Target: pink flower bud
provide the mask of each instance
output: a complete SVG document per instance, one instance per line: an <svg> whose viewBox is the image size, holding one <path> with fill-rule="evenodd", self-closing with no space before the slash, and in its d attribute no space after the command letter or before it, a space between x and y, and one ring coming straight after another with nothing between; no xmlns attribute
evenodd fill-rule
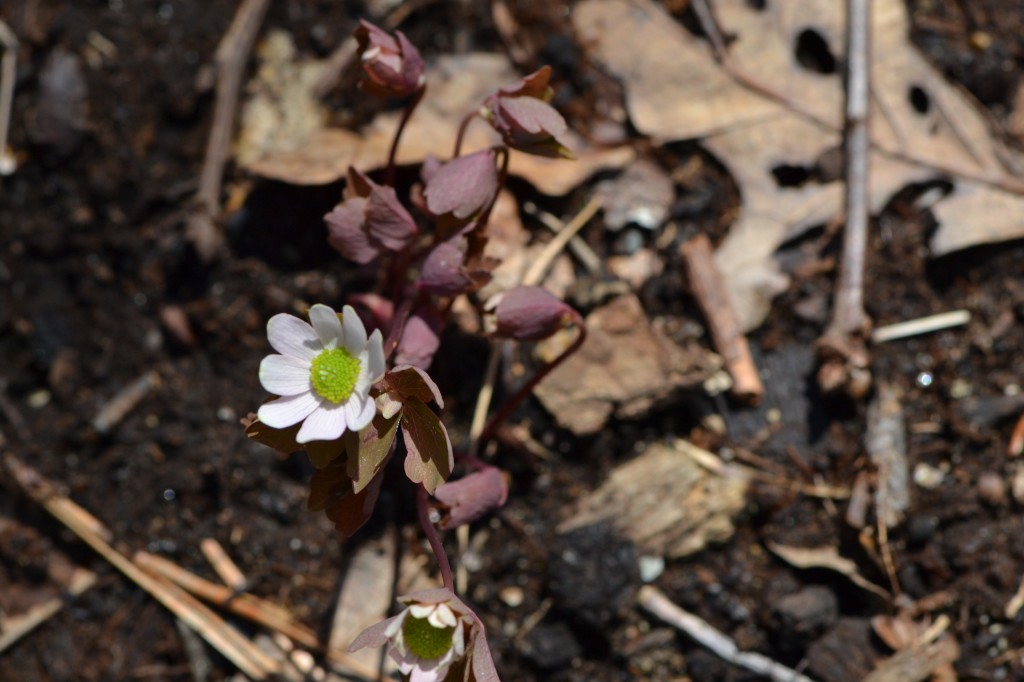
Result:
<svg viewBox="0 0 1024 682"><path fill-rule="evenodd" d="M563 117L548 103L553 93L548 85L551 69L546 66L512 86L501 89L487 98L484 106L485 116L494 129L501 135L505 144L514 149L536 155L551 157L575 158L567 144L567 125Z"/></svg>
<svg viewBox="0 0 1024 682"><path fill-rule="evenodd" d="M434 494L435 498L444 505L444 512L439 525L442 529L454 528L475 521L491 511L504 505L508 495L508 485L504 475L498 468L488 466L478 471L451 482L447 482L437 487Z"/></svg>
<svg viewBox="0 0 1024 682"><path fill-rule="evenodd" d="M519 286L503 293L495 311L498 335L526 341L536 341L550 336L571 322L579 319L579 314L570 306L543 288L536 286Z"/></svg>
<svg viewBox="0 0 1024 682"><path fill-rule="evenodd" d="M364 90L383 97L404 97L412 94L421 89L425 83L424 70L424 63L418 51L401 31L396 31L394 37L378 27L362 19L354 33L359 45L360 58L366 78L361 85Z"/></svg>

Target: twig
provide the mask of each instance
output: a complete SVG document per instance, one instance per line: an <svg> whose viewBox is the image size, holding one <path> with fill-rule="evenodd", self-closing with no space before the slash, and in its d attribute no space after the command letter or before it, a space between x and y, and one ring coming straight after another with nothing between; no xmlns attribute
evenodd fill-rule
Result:
<svg viewBox="0 0 1024 682"><path fill-rule="evenodd" d="M1012 432L1011 437L1008 443L1007 451L1009 456L1016 457L1020 455L1024 450L1024 413L1018 419Z"/></svg>
<svg viewBox="0 0 1024 682"><path fill-rule="evenodd" d="M223 173L229 154L243 72L271 0L243 0L228 30L218 46L215 56L217 75L216 93L213 120L196 197L196 207L189 220L186 233L202 259L207 262L214 257L222 244L223 237L214 222L220 211L220 197Z"/></svg>
<svg viewBox="0 0 1024 682"><path fill-rule="evenodd" d="M25 492L96 551L105 559L152 596L203 637L242 672L254 680L263 680L281 672L276 662L214 613L184 591L170 583L146 573L110 545L104 538L110 534L97 533L92 524L83 521L92 517L74 502L58 493L52 483L8 453L3 460L12 477Z"/></svg>
<svg viewBox="0 0 1024 682"><path fill-rule="evenodd" d="M17 37L6 24L0 19L0 45L3 49L3 56L0 60L0 176L12 174L16 169L17 161L7 144L12 111L14 90L16 77L16 64L18 44Z"/></svg>
<svg viewBox="0 0 1024 682"><path fill-rule="evenodd" d="M758 404L764 395L764 387L751 354L747 340L740 325L727 290L723 276L716 266L710 241L706 235L698 234L680 247L680 254L685 264L691 291L705 317L714 346L723 357L726 368L733 381L731 392L737 399L750 404Z"/></svg>
<svg viewBox="0 0 1024 682"><path fill-rule="evenodd" d="M214 570L224 583L233 590L238 591L245 590L248 582L242 572L225 551L218 541L212 538L206 538L201 541L200 546L201 551Z"/></svg>
<svg viewBox="0 0 1024 682"><path fill-rule="evenodd" d="M588 272L592 275L599 275L602 271L601 259L582 238L576 235L569 240L568 247ZM565 228L565 224L552 214L542 210L531 202L525 202L522 207L524 212L532 216L551 231L556 234L561 233Z"/></svg>
<svg viewBox="0 0 1024 682"><path fill-rule="evenodd" d="M226 609L249 620L263 625L275 631L281 632L304 646L315 648L319 647L319 642L314 632L300 623L285 609L253 595L245 593L239 594L229 587L214 583L192 573L165 558L139 550L133 557L134 563L147 572L167 579L192 594L208 602Z"/></svg>
<svg viewBox="0 0 1024 682"><path fill-rule="evenodd" d="M818 373L818 382L824 393L832 393L842 390L854 399L864 398L870 388L871 379L868 354L863 340L870 323L863 306L863 283L870 211L868 189L869 154L872 145L869 128L870 89L870 0L847 0L847 53L845 139L846 182L845 203L846 224L844 230L842 259L835 294L832 319L817 348L821 362Z"/></svg>
<svg viewBox="0 0 1024 682"><path fill-rule="evenodd" d="M943 330L954 327L965 325L970 321L971 315L968 310L960 309L885 326L875 329L871 335L871 341L876 344Z"/></svg>
<svg viewBox="0 0 1024 682"><path fill-rule="evenodd" d="M534 263L524 275L521 284L526 285L537 285L542 281L550 264L569 242L596 214L601 207L601 198L594 196L583 208L545 247Z"/></svg>
<svg viewBox="0 0 1024 682"><path fill-rule="evenodd" d="M101 434L107 434L117 426L146 396L158 383L158 374L154 371L149 371L120 390L112 399L105 403L91 422L93 427Z"/></svg>
<svg viewBox="0 0 1024 682"><path fill-rule="evenodd" d="M870 4L868 0L847 0L846 153L846 192L845 196L846 226L844 231L843 254L832 320L826 335L844 337L863 333L867 320L863 305L863 282L869 218L868 175L870 141L869 132L870 46Z"/></svg>
<svg viewBox="0 0 1024 682"><path fill-rule="evenodd" d="M681 630L728 662L769 678L775 682L813 682L813 680L796 671L757 653L741 652L733 640L697 616L684 610L673 603L658 589L650 585L644 585L638 592L637 601L645 610L669 624Z"/></svg>
<svg viewBox="0 0 1024 682"><path fill-rule="evenodd" d="M0 652L4 651L34 629L59 612L66 602L66 597L58 596L34 607L28 611L13 618L7 619L0 619ZM78 597L96 584L97 578L96 574L85 569L76 569L66 590L66 595L73 597Z"/></svg>

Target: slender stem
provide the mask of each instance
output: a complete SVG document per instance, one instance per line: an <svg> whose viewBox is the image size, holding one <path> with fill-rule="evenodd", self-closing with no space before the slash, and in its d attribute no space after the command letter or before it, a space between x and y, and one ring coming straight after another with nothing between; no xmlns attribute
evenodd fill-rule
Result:
<svg viewBox="0 0 1024 682"><path fill-rule="evenodd" d="M398 308L395 312L392 318L391 328L387 337L384 343L384 353L386 361L390 357L396 348L400 341L407 321L413 307L413 300L406 299Z"/></svg>
<svg viewBox="0 0 1024 682"><path fill-rule="evenodd" d="M444 550L441 540L436 528L429 518L428 502L428 493L421 483L417 489L417 509L420 522L426 536L437 561L445 587L455 593L454 584L451 568L447 555Z"/></svg>
<svg viewBox="0 0 1024 682"><path fill-rule="evenodd" d="M537 371L531 379L517 391L517 393L507 400L488 422L480 436L480 443L491 437L504 420L531 394L536 385L565 360L579 349L587 337L586 325L577 312L577 317L573 321L579 332L575 341L560 355L554 360Z"/></svg>
<svg viewBox="0 0 1024 682"><path fill-rule="evenodd" d="M471 121L479 115L479 112L474 111L466 116L460 124L458 131L453 154L453 159L459 156L466 131Z"/></svg>
<svg viewBox="0 0 1024 682"><path fill-rule="evenodd" d="M404 110L389 151L388 161L385 173L385 184L393 186L396 172L395 163L399 142L407 123L423 97L426 91L426 85L423 85L412 98Z"/></svg>

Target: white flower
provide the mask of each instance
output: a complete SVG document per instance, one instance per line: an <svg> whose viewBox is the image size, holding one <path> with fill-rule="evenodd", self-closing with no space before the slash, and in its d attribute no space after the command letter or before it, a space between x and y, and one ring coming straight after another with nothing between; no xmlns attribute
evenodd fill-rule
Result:
<svg viewBox="0 0 1024 682"><path fill-rule="evenodd" d="M376 330L368 337L364 326L351 306L344 306L341 320L332 308L318 303L308 311L312 325L292 315L282 313L271 318L267 326L269 343L279 354L268 355L260 364L259 379L266 390L282 397L262 405L258 412L259 420L272 428L287 428L305 420L296 437L298 444L317 440L336 440L348 429L357 432L370 423L376 411L375 401L369 396L370 387L382 378L386 369L383 352L381 331Z"/></svg>

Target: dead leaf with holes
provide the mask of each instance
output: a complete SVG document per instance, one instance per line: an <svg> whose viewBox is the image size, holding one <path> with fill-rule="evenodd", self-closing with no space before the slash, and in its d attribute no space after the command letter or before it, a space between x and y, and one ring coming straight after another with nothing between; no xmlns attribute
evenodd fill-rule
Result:
<svg viewBox="0 0 1024 682"><path fill-rule="evenodd" d="M715 255L745 329L750 330L765 320L772 298L789 284L772 257L782 243L836 216L841 211L842 181L826 171L841 144L843 92L841 56L844 44L843 4L806 0L761 3L762 10L746 0L716 0L715 11L724 34L730 36L727 68L715 61L707 45L649 0L588 0L576 6L573 17L579 43L623 84L629 115L639 131L661 141L700 138L736 178L743 199L742 214ZM970 246L1024 236L1024 185L1010 169L1023 165L990 131L984 111L968 95L943 80L908 41L909 22L904 2L873 3L872 153L870 163L870 206L875 212L907 184L939 180L949 182L953 189L931 207L940 224L930 244L934 256Z"/></svg>
<svg viewBox="0 0 1024 682"><path fill-rule="evenodd" d="M419 163L430 153L445 160L451 156L458 127L464 116L480 107L486 96L502 85L515 83L521 78L504 55L481 53L442 57L428 68L426 94L403 134L397 159L399 164ZM401 116L400 110L379 114L364 130L356 131L324 126L291 138L289 145L271 148L257 158L247 156L242 166L257 175L298 185L326 184L344 178L351 165L365 172L380 168L386 161L393 136ZM577 157L575 161L544 158L512 151L509 172L530 182L541 192L550 195L564 195L599 170L621 167L631 162L636 154L628 147L603 149L590 147L578 136L570 135L571 145ZM498 135L483 121L476 121L469 126L462 151L468 153L500 143ZM311 83L306 95L297 96L297 102L313 98Z"/></svg>

